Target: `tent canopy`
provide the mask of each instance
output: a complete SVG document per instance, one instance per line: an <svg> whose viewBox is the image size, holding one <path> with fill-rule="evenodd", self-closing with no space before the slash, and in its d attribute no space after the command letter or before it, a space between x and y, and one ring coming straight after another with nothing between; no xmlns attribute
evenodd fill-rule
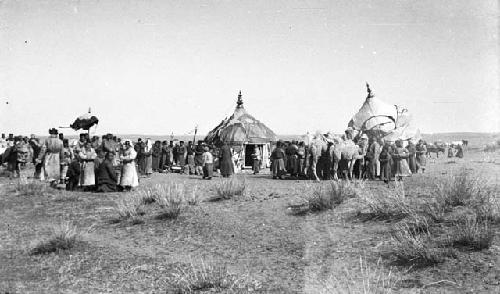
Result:
<svg viewBox="0 0 500 294"><path fill-rule="evenodd" d="M251 143L256 144L262 144L277 141L277 137L274 132L261 122L256 119L245 110L243 106L242 96L240 91L235 111L230 117L225 119L217 126L205 136L205 141L216 145L220 145L224 142L230 145L238 145Z"/></svg>
<svg viewBox="0 0 500 294"><path fill-rule="evenodd" d="M404 108L397 105L391 105L382 101L374 96L367 82L366 86L368 94L365 101L357 113L353 116L348 125L348 126L367 134L369 136L377 138L384 138L390 141L394 141L397 139L407 140L414 139L420 139L420 132L414 125L411 114Z"/></svg>

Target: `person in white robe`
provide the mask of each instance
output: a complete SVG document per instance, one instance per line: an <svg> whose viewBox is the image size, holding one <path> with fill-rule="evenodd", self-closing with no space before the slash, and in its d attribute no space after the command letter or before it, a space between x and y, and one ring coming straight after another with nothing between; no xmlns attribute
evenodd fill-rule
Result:
<svg viewBox="0 0 500 294"><path fill-rule="evenodd" d="M49 130L50 137L46 140L42 146L40 153L38 157L37 163L43 162L43 167L42 167L45 178L48 181L52 184L57 184L60 178L60 169L61 155L63 148L63 143L58 137L58 131L53 128Z"/></svg>
<svg viewBox="0 0 500 294"><path fill-rule="evenodd" d="M95 151L92 147L90 142L86 142L84 147L79 153L79 157L81 164L81 172L80 185L86 190L90 190L94 188L96 183L95 180L95 164L94 162L97 157L97 155Z"/></svg>
<svg viewBox="0 0 500 294"><path fill-rule="evenodd" d="M138 177L135 160L137 153L134 149L131 143L131 140L124 140L123 153L120 157L122 164L122 168L120 182L120 186L124 188L125 190L129 191L133 188L139 186Z"/></svg>

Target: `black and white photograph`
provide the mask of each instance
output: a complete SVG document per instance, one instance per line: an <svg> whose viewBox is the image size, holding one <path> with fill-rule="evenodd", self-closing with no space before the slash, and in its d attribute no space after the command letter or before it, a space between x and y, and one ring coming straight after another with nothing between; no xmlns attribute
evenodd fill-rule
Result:
<svg viewBox="0 0 500 294"><path fill-rule="evenodd" d="M500 293L500 2L496 0L0 0L0 294L29 293L291 293L317 294L462 293Z"/></svg>

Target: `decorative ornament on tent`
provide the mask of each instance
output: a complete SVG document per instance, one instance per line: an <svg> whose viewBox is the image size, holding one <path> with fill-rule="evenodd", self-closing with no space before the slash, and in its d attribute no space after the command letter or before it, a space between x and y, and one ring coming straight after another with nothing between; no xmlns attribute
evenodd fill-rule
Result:
<svg viewBox="0 0 500 294"><path fill-rule="evenodd" d="M348 126L360 131L366 134L370 137L379 138L384 138L391 141L398 139L406 140L415 139L415 140L420 139L420 132L413 124L412 116L407 109L397 105L390 105L378 99L370 88L369 84L366 82L367 92L367 96L365 101L362 106L349 122Z"/></svg>
<svg viewBox="0 0 500 294"><path fill-rule="evenodd" d="M76 118L76 119L70 126L72 129L76 131L81 129L89 131L88 130L93 126L98 124L99 120L96 116L91 115L91 110L90 107L88 113L86 113Z"/></svg>

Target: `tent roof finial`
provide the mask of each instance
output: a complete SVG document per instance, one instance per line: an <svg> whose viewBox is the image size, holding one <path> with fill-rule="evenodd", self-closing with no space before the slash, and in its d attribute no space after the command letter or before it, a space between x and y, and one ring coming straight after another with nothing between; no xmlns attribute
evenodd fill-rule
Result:
<svg viewBox="0 0 500 294"><path fill-rule="evenodd" d="M369 84L368 83L367 81L366 83L367 91L368 95L367 93L367 98L373 98L375 96L371 89L370 88Z"/></svg>
<svg viewBox="0 0 500 294"><path fill-rule="evenodd" d="M241 91L240 89L238 96L237 104L237 108L243 108L243 103Z"/></svg>

